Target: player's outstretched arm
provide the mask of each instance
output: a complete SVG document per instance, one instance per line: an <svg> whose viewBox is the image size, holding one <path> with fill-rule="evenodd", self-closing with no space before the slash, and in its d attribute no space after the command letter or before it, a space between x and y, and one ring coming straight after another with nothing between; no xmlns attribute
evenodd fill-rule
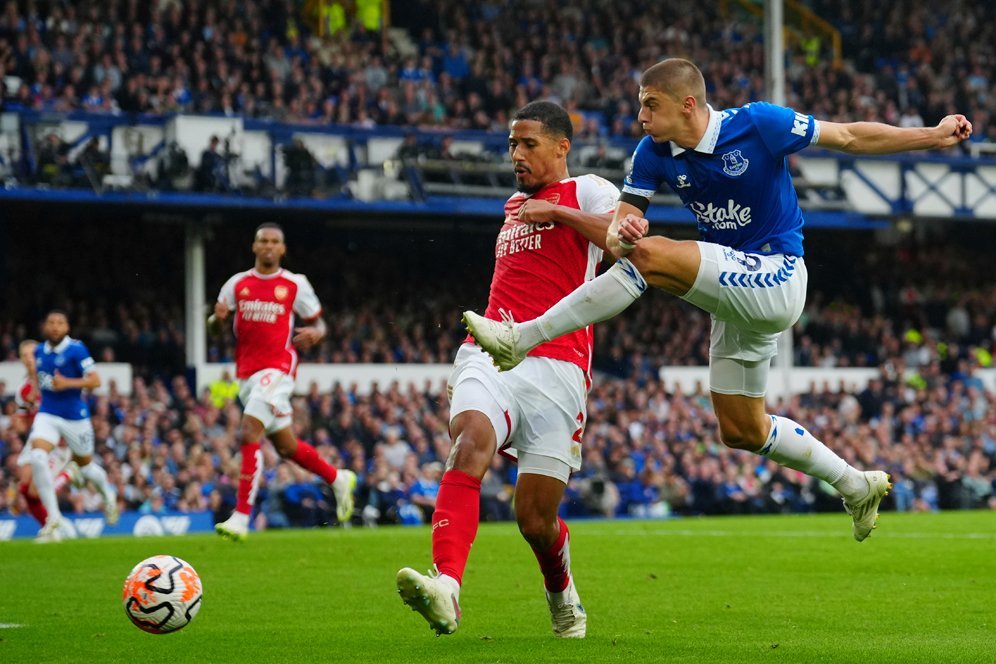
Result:
<svg viewBox="0 0 996 664"><path fill-rule="evenodd" d="M613 215L608 213L600 214L587 212L574 208L551 203L545 200L537 199L527 199L520 208L517 214L519 221L532 224L546 222L560 223L577 231L587 240L605 250L606 234Z"/></svg>
<svg viewBox="0 0 996 664"><path fill-rule="evenodd" d="M853 154L875 155L918 150L942 149L954 146L970 137L972 133L972 124L965 116L957 114L946 116L934 127L918 127L902 128L882 123L870 122L839 123L826 121L819 122L820 133L818 141L818 146Z"/></svg>

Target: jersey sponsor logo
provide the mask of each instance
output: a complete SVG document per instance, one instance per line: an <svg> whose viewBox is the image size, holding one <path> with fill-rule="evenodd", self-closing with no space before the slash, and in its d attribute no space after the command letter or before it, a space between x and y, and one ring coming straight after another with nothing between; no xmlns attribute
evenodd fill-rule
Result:
<svg viewBox="0 0 996 664"><path fill-rule="evenodd" d="M247 297L250 295L250 291L247 287L243 287L239 293L240 297Z"/></svg>
<svg viewBox="0 0 996 664"><path fill-rule="evenodd" d="M289 291L287 287L282 285L277 285L274 290L274 295L276 299L280 300L284 300L287 296Z"/></svg>
<svg viewBox="0 0 996 664"><path fill-rule="evenodd" d="M707 203L695 202L690 203L689 207L700 223L710 224L717 230L733 230L745 226L751 222L751 206L742 206L730 199L725 207L714 206L712 202Z"/></svg>
<svg viewBox="0 0 996 664"><path fill-rule="evenodd" d="M692 186L690 182L688 182L688 176L684 174L677 175L677 183L675 188L679 189L691 187Z"/></svg>
<svg viewBox="0 0 996 664"><path fill-rule="evenodd" d="M239 302L239 313L243 321L252 322L276 323L279 317L284 315L286 311L285 305L277 302L271 302L260 300L243 300Z"/></svg>
<svg viewBox="0 0 996 664"><path fill-rule="evenodd" d="M542 238L540 233L554 228L554 222L543 222L534 224L516 223L502 230L497 237L495 253L496 258L528 250L537 250L542 248ZM506 216L506 223L512 223L511 216Z"/></svg>
<svg viewBox="0 0 996 664"><path fill-rule="evenodd" d="M809 125L809 116L796 112L793 121L793 128L791 129L791 133L805 138Z"/></svg>
<svg viewBox="0 0 996 664"><path fill-rule="evenodd" d="M729 175L735 177L742 175L748 168L749 164L749 160L743 156L741 150L737 149L722 155L722 159L724 163L723 171Z"/></svg>

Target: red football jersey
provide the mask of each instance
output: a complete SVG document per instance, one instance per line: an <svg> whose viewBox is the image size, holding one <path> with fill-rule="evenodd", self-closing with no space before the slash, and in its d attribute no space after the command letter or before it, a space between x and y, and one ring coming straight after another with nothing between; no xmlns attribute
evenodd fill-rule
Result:
<svg viewBox="0 0 996 664"><path fill-rule="evenodd" d="M552 222L528 224L517 221L518 210L530 196L519 191L506 201L504 223L497 239L495 251L495 268L485 317L501 321L499 309L506 311L518 322L536 318L586 281L593 279L604 252L570 227ZM596 214L611 213L615 208L619 193L618 189L605 179L592 175L583 175L548 185L531 196ZM588 375L590 370L593 339L591 326L537 346L528 354L571 362L577 365Z"/></svg>
<svg viewBox="0 0 996 664"><path fill-rule="evenodd" d="M321 314L321 306L312 286L305 276L282 269L273 274L261 274L253 269L235 274L221 289L218 299L234 312L234 332L236 336L236 374L238 379L244 379L263 369L276 369L294 376L297 366L297 353L292 343L296 315L305 320L313 319Z"/></svg>

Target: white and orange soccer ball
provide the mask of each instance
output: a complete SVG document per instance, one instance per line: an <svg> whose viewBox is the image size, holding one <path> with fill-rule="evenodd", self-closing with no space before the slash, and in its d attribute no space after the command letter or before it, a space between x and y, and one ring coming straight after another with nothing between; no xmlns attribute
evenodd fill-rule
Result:
<svg viewBox="0 0 996 664"><path fill-rule="evenodd" d="M180 558L168 555L156 555L140 562L132 570L125 581L122 598L124 609L130 620L139 628L149 633L160 634L177 631L187 625L199 611L202 599L202 584L199 576L192 566Z"/></svg>

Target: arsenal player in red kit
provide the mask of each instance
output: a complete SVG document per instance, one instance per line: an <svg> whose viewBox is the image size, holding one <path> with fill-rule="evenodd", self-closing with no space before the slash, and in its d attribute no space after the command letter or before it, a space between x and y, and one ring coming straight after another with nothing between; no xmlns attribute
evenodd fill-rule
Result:
<svg viewBox="0 0 996 664"><path fill-rule="evenodd" d="M331 485L337 502L337 518L345 524L352 516L356 477L352 471L336 469L320 457L313 446L296 438L291 429L292 408L290 403L298 361L297 348L306 349L320 342L326 333L320 303L307 277L283 269L280 262L286 252L283 230L277 224L267 223L257 229L252 247L256 259L253 269L235 274L222 287L209 322L213 332L233 312L236 341L236 376L240 383L239 397L244 409L241 430L241 471L238 484L236 509L229 519L215 526L219 534L237 541L247 538L252 507L255 500L262 471L261 439L266 434L282 457L293 460ZM295 316L302 318L305 326L295 327Z"/></svg>
<svg viewBox="0 0 996 664"><path fill-rule="evenodd" d="M519 530L532 548L543 576L553 632L557 637L584 638L587 619L570 569L569 530L557 513L571 472L580 468L593 332L590 326L538 346L516 369L500 373L470 336L459 349L448 385L450 400L450 432L454 442L440 486L432 522L432 549L435 572L427 576L407 567L397 573L397 588L404 602L422 615L437 634L453 634L460 621L459 597L463 573L478 529L481 481L496 451L516 458L518 471L514 503ZM566 164L573 133L571 119L561 106L543 101L527 104L514 115L507 143L519 191L506 202L504 219L495 248L495 267L486 315L491 319L507 318L530 319L594 276L605 247L605 236L620 192L605 179L590 175L571 177Z"/></svg>

